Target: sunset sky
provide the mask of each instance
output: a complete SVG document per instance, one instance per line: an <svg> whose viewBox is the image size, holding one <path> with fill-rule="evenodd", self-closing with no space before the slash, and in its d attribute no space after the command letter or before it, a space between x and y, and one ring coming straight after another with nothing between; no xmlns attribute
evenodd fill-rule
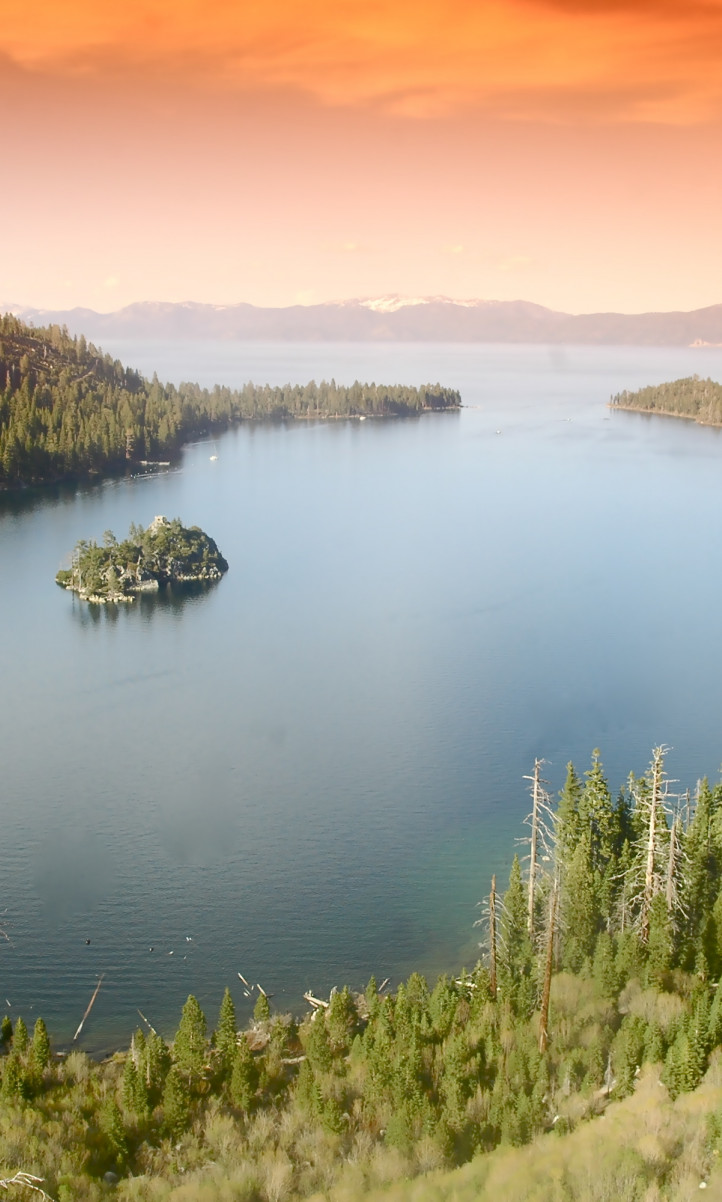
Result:
<svg viewBox="0 0 722 1202"><path fill-rule="evenodd" d="M273 0L265 5L216 0L128 0L114 6L92 0L0 0L0 82L2 166L0 301L47 307L113 309L138 299L281 305L392 293L529 300L568 311L690 309L722 301L722 0L331 0Z"/></svg>

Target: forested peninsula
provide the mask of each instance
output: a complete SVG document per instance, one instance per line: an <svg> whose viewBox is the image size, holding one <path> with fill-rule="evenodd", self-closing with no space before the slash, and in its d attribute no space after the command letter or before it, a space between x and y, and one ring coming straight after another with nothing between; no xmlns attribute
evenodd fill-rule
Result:
<svg viewBox="0 0 722 1202"><path fill-rule="evenodd" d="M497 892L495 877L479 917L481 960L471 969L441 977L431 986L417 973L391 991L372 978L362 993L342 987L326 998L306 994L311 1009L302 1018L276 1012L258 985L252 1023L240 1031L232 996L226 989L212 1033L197 998L189 995L173 1038L164 1038L145 1017L126 1050L97 1065L77 1050L55 1057L42 1018L30 1033L22 1017L4 1018L0 1032L0 1182L21 1185L20 1172L56 1202L99 1202L111 1191L119 1202L288 1202L310 1197L338 1202L371 1197L399 1202L456 1202L503 1198L505 1202L683 1202L704 1186L722 1187L722 784L699 783L694 793L673 793L660 746L644 776L631 775L616 797L611 792L597 751L583 777L571 765L556 802L547 793L539 760L533 767L526 856L513 859L507 887Z"/></svg>
<svg viewBox="0 0 722 1202"><path fill-rule="evenodd" d="M722 385L708 378L704 379L694 376L643 388L634 392L624 391L612 397L610 403L612 408L687 418L706 425L722 425Z"/></svg>
<svg viewBox="0 0 722 1202"><path fill-rule="evenodd" d="M82 599L96 603L132 601L138 592L156 591L164 584L209 583L218 580L229 569L214 540L197 527L184 528L179 519L169 520L161 514L146 528L132 523L127 538L119 543L112 531L106 530L102 547L94 541L80 540L73 550L71 568L58 571L55 581L65 588L77 593Z"/></svg>
<svg viewBox="0 0 722 1202"><path fill-rule="evenodd" d="M218 386L208 390L192 383L164 385L155 377L150 381L59 326L34 329L11 315L0 316L0 488L110 474L149 463L174 459L185 441L241 421L353 417L398 417L459 408L460 393L437 384L418 387L369 384L337 385L335 381L275 387L246 384L240 391Z"/></svg>

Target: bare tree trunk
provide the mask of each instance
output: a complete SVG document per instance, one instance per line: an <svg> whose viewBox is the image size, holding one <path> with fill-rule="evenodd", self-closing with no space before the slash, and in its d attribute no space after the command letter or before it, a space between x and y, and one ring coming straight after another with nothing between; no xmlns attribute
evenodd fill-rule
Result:
<svg viewBox="0 0 722 1202"><path fill-rule="evenodd" d="M647 942L649 934L650 909L655 889L655 857L657 834L656 824L661 791L664 758L663 747L654 748L651 769L651 795L649 805L649 817L645 879L641 913L640 934L643 943Z"/></svg>
<svg viewBox="0 0 722 1202"><path fill-rule="evenodd" d="M668 913L671 915L676 907L677 896L675 883L676 879L677 859L678 847L677 838L678 824L679 820L676 816L671 827L666 883L666 890L665 894Z"/></svg>
<svg viewBox="0 0 722 1202"><path fill-rule="evenodd" d="M539 1051L542 1055L546 1050L548 1042L548 1027L554 944L558 895L558 879L555 874L550 901L549 923L547 933L545 967L541 1006L539 1036Z"/></svg>
<svg viewBox="0 0 722 1202"><path fill-rule="evenodd" d="M530 854L528 890L528 931L532 940L534 935L534 910L537 869L537 852L539 828L540 788L540 779L541 761L536 758L532 782L532 793L533 803L531 821Z"/></svg>
<svg viewBox="0 0 722 1202"><path fill-rule="evenodd" d="M497 992L497 946L496 923L496 876L492 875L491 890L489 900L489 926L490 948L490 990L492 999L496 1000Z"/></svg>

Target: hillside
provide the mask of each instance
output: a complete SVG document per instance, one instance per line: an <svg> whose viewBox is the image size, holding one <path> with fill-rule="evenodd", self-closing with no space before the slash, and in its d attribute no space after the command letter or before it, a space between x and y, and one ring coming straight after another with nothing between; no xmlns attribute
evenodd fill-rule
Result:
<svg viewBox="0 0 722 1202"><path fill-rule="evenodd" d="M17 307L12 310L27 321L37 324L66 324L70 330L97 339L209 339L258 342L332 342L341 341L503 343L675 346L722 345L722 304L687 312L627 314L615 313L568 314L526 301L455 300L444 297L381 297L320 304L264 308L245 303L222 305L195 303L138 302L111 313L100 313L84 308L56 311Z"/></svg>
<svg viewBox="0 0 722 1202"><path fill-rule="evenodd" d="M526 873L515 856L503 897L492 878L483 927L483 957L472 969L428 983L416 972L392 992L372 978L362 994L339 988L326 999L306 995L311 1010L302 1018L276 1013L262 988L240 978L246 998L255 994L253 1023L239 1033L232 994L226 989L212 1034L197 999L190 994L169 1042L144 1017L127 1050L95 1066L77 1051L54 1059L41 1018L31 1034L15 1011L0 1027L0 1179L22 1169L42 1178L56 1202L99 1202L108 1173L118 1202L278 1202L316 1197L343 1202L371 1195L392 1202L443 1202L475 1197L513 1202L681 1202L709 1182L719 1189L722 1128L722 786L701 781L694 795L673 796L659 747L644 777L631 776L615 799L596 751L583 778L572 767L555 806L534 764Z"/></svg>
<svg viewBox="0 0 722 1202"><path fill-rule="evenodd" d="M217 386L209 390L194 384L162 385L155 376L151 382L86 341L84 335L72 336L58 325L34 329L10 314L0 318L0 488L104 474L155 461L172 459L187 439L244 420L280 420L363 416L400 417L459 407L459 393L436 384L419 387L354 383L350 386L337 385L334 381L281 387L257 386L250 382L237 390Z"/></svg>

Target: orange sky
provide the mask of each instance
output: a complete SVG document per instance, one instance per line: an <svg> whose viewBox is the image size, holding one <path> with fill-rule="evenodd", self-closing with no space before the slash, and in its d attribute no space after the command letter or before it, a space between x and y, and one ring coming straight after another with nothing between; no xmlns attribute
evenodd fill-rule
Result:
<svg viewBox="0 0 722 1202"><path fill-rule="evenodd" d="M0 300L59 307L83 304L107 310L140 298L286 304L389 292L528 299L571 311L689 308L722 301L722 2L631 0L444 0L334 0L293 0L267 5L191 0L134 0L113 7L89 0L41 0L35 6L0 0L0 93L4 171Z"/></svg>

